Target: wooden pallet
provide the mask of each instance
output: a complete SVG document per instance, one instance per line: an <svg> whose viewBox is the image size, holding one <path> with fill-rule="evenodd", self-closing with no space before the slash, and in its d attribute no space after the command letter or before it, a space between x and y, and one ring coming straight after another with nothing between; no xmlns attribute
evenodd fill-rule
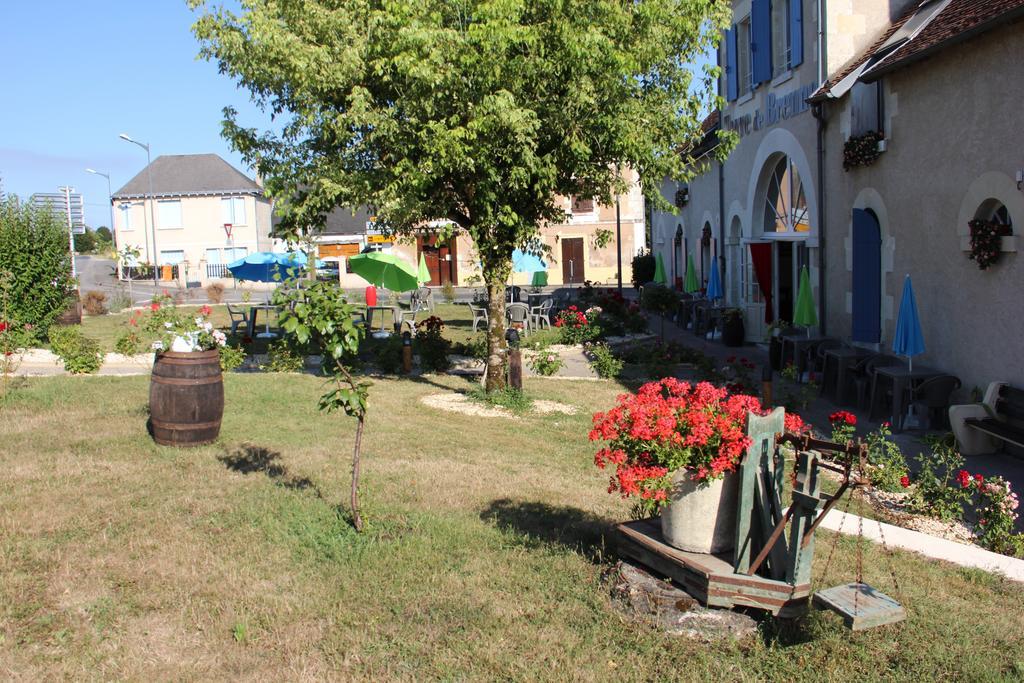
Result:
<svg viewBox="0 0 1024 683"><path fill-rule="evenodd" d="M670 578L705 605L724 608L749 607L766 610L779 617L795 617L805 612L809 601L810 583L796 585L755 575L751 576L734 572L731 555L715 555L687 552L671 547L664 542L658 520L641 520L617 525L614 534L620 555L632 559L661 574Z"/></svg>
<svg viewBox="0 0 1024 683"><path fill-rule="evenodd" d="M847 627L855 631L898 622L906 618L906 611L897 601L866 584L860 583L851 583L819 591L813 595L813 603L816 608L832 610L842 616Z"/></svg>

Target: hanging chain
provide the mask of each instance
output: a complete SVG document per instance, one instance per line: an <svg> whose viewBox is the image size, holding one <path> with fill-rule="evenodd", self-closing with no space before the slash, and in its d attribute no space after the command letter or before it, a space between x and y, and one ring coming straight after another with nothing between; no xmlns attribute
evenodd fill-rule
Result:
<svg viewBox="0 0 1024 683"><path fill-rule="evenodd" d="M834 535L822 574L822 582L825 583L828 576L828 571L839 539L849 511L850 505L852 499L853 491L851 490L844 507L843 514L838 527Z"/></svg>
<svg viewBox="0 0 1024 683"><path fill-rule="evenodd" d="M876 520L878 524L879 532L891 579L893 583L895 596L898 602L902 603L903 601L901 589L896 575L893 550L887 544L884 531L883 524L880 520Z"/></svg>
<svg viewBox="0 0 1024 683"><path fill-rule="evenodd" d="M863 501L858 499L858 525L857 548L856 556L857 562L857 569L856 578L857 584L854 596L854 616L856 617L859 613L859 596L863 585ZM853 492L851 492L851 497L853 496Z"/></svg>

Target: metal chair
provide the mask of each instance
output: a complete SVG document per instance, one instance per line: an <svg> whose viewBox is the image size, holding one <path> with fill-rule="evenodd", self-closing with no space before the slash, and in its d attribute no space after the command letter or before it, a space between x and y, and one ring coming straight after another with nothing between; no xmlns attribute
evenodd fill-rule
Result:
<svg viewBox="0 0 1024 683"><path fill-rule="evenodd" d="M413 292L410 296L410 309L416 311L428 311L433 313L435 309L435 304L433 296L433 291L428 287L421 287Z"/></svg>
<svg viewBox="0 0 1024 683"><path fill-rule="evenodd" d="M513 327L521 324L524 336L528 335L531 327L531 319L530 310L527 304L517 302L506 305L506 316L509 326Z"/></svg>
<svg viewBox="0 0 1024 683"><path fill-rule="evenodd" d="M486 328L489 323L487 308L475 306L472 302L467 304L473 315L472 328L474 335L477 331L478 323L483 322Z"/></svg>
<svg viewBox="0 0 1024 683"><path fill-rule="evenodd" d="M235 335L239 326L244 324L248 330L249 318L248 312L244 307L238 308L228 302L226 307L231 321L230 334Z"/></svg>
<svg viewBox="0 0 1024 683"><path fill-rule="evenodd" d="M900 364L900 360L892 356L880 354L867 358L860 366L860 371L854 373L854 382L857 394L857 406L869 408L869 417L875 413L877 377L876 368ZM886 399L890 401L891 407L891 388L886 394Z"/></svg>
<svg viewBox="0 0 1024 683"><path fill-rule="evenodd" d="M534 329L543 329L545 326L549 329L552 325L550 314L553 307L553 300L550 298L544 300L541 304L530 309L531 325Z"/></svg>
<svg viewBox="0 0 1024 683"><path fill-rule="evenodd" d="M922 409L921 414L927 417L927 429L933 429L949 428L948 410L952 393L962 386L961 380L957 377L952 375L941 375L926 380L908 390L909 396L908 404ZM939 416L939 421L934 420L935 416Z"/></svg>

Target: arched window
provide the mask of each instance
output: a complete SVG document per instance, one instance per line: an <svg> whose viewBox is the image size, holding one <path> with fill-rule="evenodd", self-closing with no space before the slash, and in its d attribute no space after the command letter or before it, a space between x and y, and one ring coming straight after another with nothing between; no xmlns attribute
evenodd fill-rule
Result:
<svg viewBox="0 0 1024 683"><path fill-rule="evenodd" d="M976 215L976 218L989 221L1003 227L1000 229L1000 234L1008 236L1013 234L1013 227L1012 218L1007 208L1003 203L996 199L987 199L979 208Z"/></svg>
<svg viewBox="0 0 1024 683"><path fill-rule="evenodd" d="M764 233L793 233L810 232L809 214L803 185L796 167L789 157L783 156L776 164L768 180L764 210Z"/></svg>

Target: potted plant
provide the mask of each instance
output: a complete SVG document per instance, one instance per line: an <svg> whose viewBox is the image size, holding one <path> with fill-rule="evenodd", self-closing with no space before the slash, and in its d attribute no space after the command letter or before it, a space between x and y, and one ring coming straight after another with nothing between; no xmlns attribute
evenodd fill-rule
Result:
<svg viewBox="0 0 1024 683"><path fill-rule="evenodd" d="M743 345L745 337L745 329L742 310L738 308L728 308L723 312L722 341L725 346L730 347L738 347Z"/></svg>
<svg viewBox="0 0 1024 683"><path fill-rule="evenodd" d="M151 313L143 327L158 338L152 344L155 357L150 386L150 433L158 444L176 446L197 446L212 442L219 435L224 405L224 395L220 353L226 342L226 336L209 322L210 306L203 306L197 315L182 313L171 304L169 298L156 297L151 305Z"/></svg>
<svg viewBox="0 0 1024 683"><path fill-rule="evenodd" d="M751 442L744 429L748 410L759 414L763 411L757 398L742 394L734 394L705 382L694 384L668 378L643 385L635 394L623 394L611 410L594 414L590 440L607 442L595 455L595 464L600 468L615 467L607 490L638 499L635 511L640 516L649 516L660 511L663 537L667 543L682 550L705 553L725 552L734 546L738 464ZM803 425L795 415L787 415L786 429L800 431Z"/></svg>

